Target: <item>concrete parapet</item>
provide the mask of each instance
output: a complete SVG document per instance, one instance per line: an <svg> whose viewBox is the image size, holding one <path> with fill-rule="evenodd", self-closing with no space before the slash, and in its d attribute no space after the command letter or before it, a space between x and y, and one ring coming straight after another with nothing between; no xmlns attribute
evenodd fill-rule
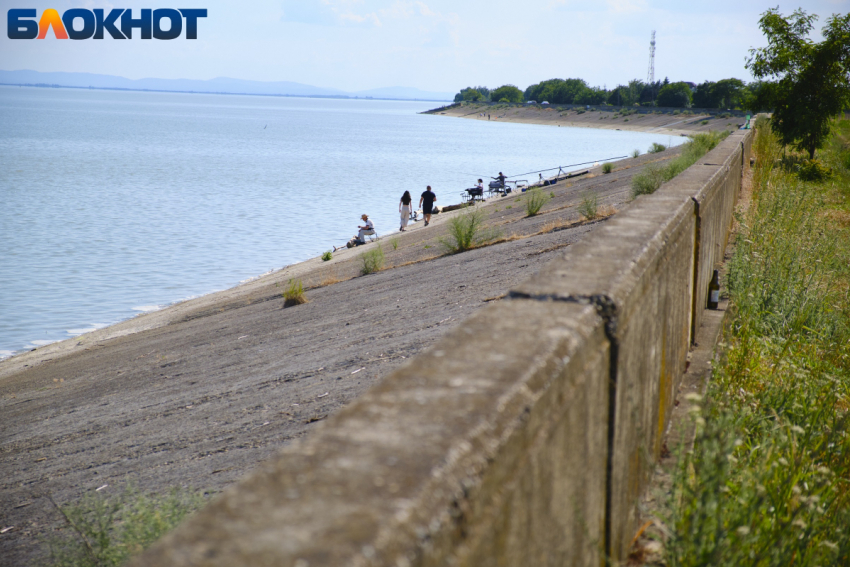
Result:
<svg viewBox="0 0 850 567"><path fill-rule="evenodd" d="M280 456L246 478L132 564L137 565L295 566L390 565L395 566L600 565L604 535L608 408L609 345L601 319L591 306L531 301L505 301L482 311L331 418L306 439L284 449Z"/></svg>
<svg viewBox="0 0 850 567"><path fill-rule="evenodd" d="M637 199L632 206L569 250L561 260L551 262L538 275L512 291L512 296L594 304L604 318L615 358L613 363L611 416L613 421L609 481L609 551L614 559L623 558L634 531L635 506L648 479L652 463L660 452L662 435L671 409L678 380L685 368L689 343L693 257L696 234L694 203L688 196L654 195Z"/></svg>
<svg viewBox="0 0 850 567"><path fill-rule="evenodd" d="M657 457L703 309L712 269L722 256L752 142L752 131L735 132L697 163L653 194L640 198L510 293L510 298L481 311L396 372L232 488L132 564L185 566L276 565L289 567L344 566L583 566L624 559L636 528L636 506Z"/></svg>

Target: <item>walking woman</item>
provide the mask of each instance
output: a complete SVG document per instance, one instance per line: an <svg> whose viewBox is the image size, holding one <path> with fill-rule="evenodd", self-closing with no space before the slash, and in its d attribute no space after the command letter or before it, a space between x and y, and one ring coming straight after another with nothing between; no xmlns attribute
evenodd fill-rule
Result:
<svg viewBox="0 0 850 567"><path fill-rule="evenodd" d="M412 199L409 191L405 191L401 198L399 206L400 220L401 224L400 227L400 231L405 231L405 227L407 226L409 220L411 209L411 203Z"/></svg>

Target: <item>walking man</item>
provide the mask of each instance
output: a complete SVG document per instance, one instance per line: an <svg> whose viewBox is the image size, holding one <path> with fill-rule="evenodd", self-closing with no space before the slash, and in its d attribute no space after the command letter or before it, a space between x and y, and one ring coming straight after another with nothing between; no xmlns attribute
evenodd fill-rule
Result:
<svg viewBox="0 0 850 567"><path fill-rule="evenodd" d="M433 204L437 199L435 193L431 191L431 186L427 186L426 191L421 194L419 206L423 209L424 222L425 227L429 225L430 220L433 208Z"/></svg>

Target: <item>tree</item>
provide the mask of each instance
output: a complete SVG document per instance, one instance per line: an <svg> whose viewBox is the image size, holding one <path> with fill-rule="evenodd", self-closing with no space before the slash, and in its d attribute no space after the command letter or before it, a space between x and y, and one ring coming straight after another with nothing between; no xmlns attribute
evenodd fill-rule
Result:
<svg viewBox="0 0 850 567"><path fill-rule="evenodd" d="M659 106L676 107L684 108L690 106L692 96L690 87L684 82L668 83L662 86L658 94L657 102Z"/></svg>
<svg viewBox="0 0 850 567"><path fill-rule="evenodd" d="M768 40L768 47L751 50L746 66L757 79L774 78L773 82L760 86L754 106L766 106L774 109L771 127L783 144L808 152L810 160L814 158L816 150L822 147L830 134L832 118L850 106L850 15L834 15L828 19L822 31L823 41L816 44L807 38L817 17L799 9L787 17L780 15L777 8L763 12L759 25Z"/></svg>
<svg viewBox="0 0 850 567"><path fill-rule="evenodd" d="M746 84L740 80L735 78L731 78L715 82L707 81L697 86L696 90L693 94L693 105L702 108L708 108L729 109L739 107L743 105L746 94Z"/></svg>
<svg viewBox="0 0 850 567"><path fill-rule="evenodd" d="M706 81L706 82L699 84L693 94L693 106L700 108L718 108L717 99L715 92L715 87L717 83L710 81Z"/></svg>
<svg viewBox="0 0 850 567"><path fill-rule="evenodd" d="M523 92L515 86L507 84L493 90L490 94L492 101L516 103L522 103L524 99Z"/></svg>
<svg viewBox="0 0 850 567"><path fill-rule="evenodd" d="M455 95L454 102L469 101L467 102L488 101L490 98L490 91L487 87L480 86L476 87L467 87Z"/></svg>

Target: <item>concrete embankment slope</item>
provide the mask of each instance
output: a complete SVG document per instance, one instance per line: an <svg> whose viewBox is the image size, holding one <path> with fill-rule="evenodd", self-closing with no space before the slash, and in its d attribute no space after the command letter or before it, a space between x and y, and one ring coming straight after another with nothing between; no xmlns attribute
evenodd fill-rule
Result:
<svg viewBox="0 0 850 567"><path fill-rule="evenodd" d="M513 288L509 299L482 309L429 348L229 490L199 514L137 560L132 565L378 565L382 566L445 565L601 565L606 554L616 561L624 558L636 529L636 507L661 443L695 331L699 326L711 271L722 256L744 168L748 163L752 132L735 132L697 164L650 196L643 197L545 266L537 276Z"/></svg>

